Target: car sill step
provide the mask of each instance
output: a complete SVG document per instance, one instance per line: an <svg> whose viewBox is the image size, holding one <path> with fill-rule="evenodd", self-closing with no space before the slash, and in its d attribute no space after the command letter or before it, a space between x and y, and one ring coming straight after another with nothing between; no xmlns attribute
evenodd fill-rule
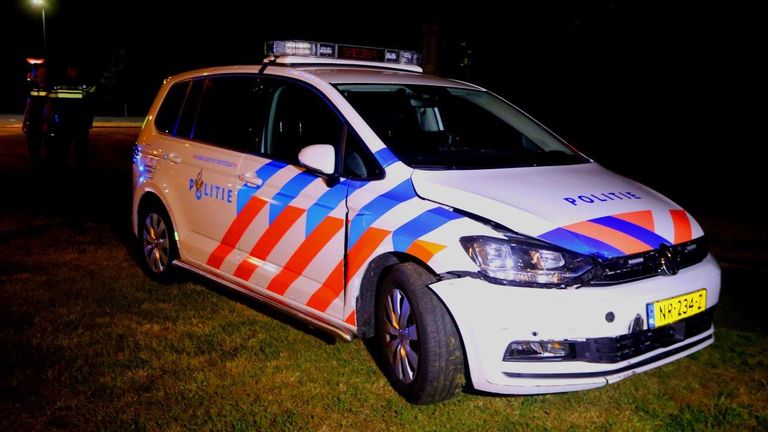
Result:
<svg viewBox="0 0 768 432"><path fill-rule="evenodd" d="M264 303L286 314L307 324L312 327L317 328L338 338L346 342L350 342L355 338L355 334L350 330L345 328L341 328L315 317L306 314L299 310L251 290L245 288L212 274L206 272L198 268L178 260L174 260L173 265L190 271L198 274Z"/></svg>

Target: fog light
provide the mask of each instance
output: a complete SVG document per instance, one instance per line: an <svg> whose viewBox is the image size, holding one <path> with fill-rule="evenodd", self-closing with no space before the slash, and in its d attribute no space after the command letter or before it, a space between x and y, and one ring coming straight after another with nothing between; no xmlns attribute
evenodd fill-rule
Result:
<svg viewBox="0 0 768 432"><path fill-rule="evenodd" d="M513 341L507 347L502 361L543 360L567 358L571 351L570 344L563 341Z"/></svg>

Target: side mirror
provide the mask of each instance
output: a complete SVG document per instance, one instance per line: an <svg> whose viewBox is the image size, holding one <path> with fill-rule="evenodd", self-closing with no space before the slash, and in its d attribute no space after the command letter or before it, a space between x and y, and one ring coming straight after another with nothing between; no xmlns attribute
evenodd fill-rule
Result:
<svg viewBox="0 0 768 432"><path fill-rule="evenodd" d="M311 170L327 175L331 175L335 173L336 157L334 146L327 144L313 144L301 149L298 155L298 158L301 165Z"/></svg>

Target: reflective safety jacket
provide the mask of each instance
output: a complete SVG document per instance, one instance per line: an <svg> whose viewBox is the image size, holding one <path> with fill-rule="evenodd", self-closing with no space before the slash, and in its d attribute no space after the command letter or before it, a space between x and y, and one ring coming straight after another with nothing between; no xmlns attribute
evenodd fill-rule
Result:
<svg viewBox="0 0 768 432"><path fill-rule="evenodd" d="M48 101L49 89L46 87L38 85L30 89L27 99L23 120L25 128L29 129L38 127L45 121L45 114L44 114L47 101Z"/></svg>
<svg viewBox="0 0 768 432"><path fill-rule="evenodd" d="M94 91L94 87L86 85L60 85L54 87L48 94L48 98L52 106L53 118L53 126L60 131L91 129L93 120L91 97Z"/></svg>

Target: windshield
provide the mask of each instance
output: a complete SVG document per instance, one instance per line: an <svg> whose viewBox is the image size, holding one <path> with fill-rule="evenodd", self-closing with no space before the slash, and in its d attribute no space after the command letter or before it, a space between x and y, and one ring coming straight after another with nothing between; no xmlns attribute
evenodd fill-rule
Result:
<svg viewBox="0 0 768 432"><path fill-rule="evenodd" d="M514 107L489 92L476 90L420 85L378 84L340 84L336 87L398 158L411 167L425 169L477 169L579 164L589 161Z"/></svg>

